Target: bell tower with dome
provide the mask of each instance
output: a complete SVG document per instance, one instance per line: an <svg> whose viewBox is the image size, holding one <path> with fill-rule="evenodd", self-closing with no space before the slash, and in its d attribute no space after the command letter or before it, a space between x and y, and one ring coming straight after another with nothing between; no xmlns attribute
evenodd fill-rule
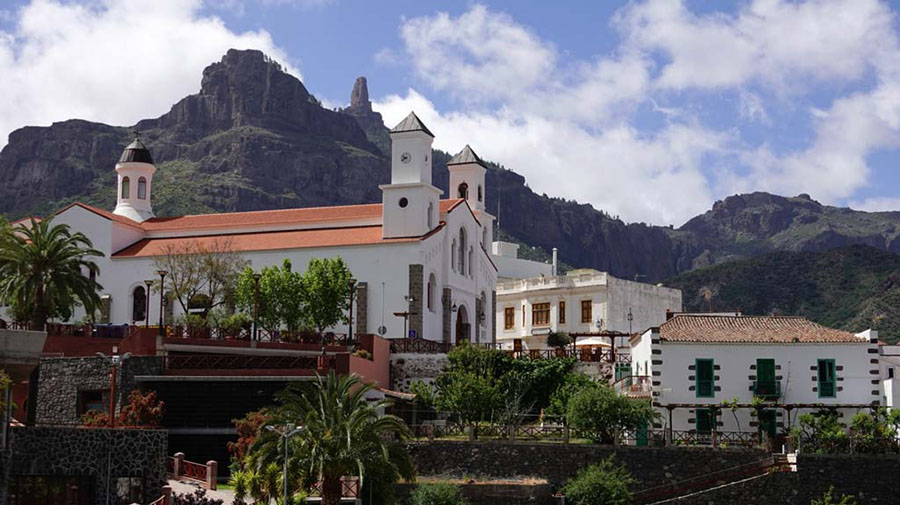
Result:
<svg viewBox="0 0 900 505"><path fill-rule="evenodd" d="M117 204L113 213L140 222L154 217L151 201L152 179L156 170L150 152L141 141L137 130L133 142L126 147L115 167L118 181L117 188Z"/></svg>

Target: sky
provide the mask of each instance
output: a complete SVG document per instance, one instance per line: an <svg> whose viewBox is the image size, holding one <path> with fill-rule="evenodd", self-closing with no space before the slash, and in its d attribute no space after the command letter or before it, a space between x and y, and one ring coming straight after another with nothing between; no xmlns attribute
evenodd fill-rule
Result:
<svg viewBox="0 0 900 505"><path fill-rule="evenodd" d="M328 107L346 106L355 77L366 75L374 107L391 127L413 109L436 135L435 147L455 154L468 142L479 155L520 173L535 192L588 203L626 221L678 226L728 195L762 190L788 196L807 193L820 202L866 210L900 210L900 24L900 1L854 0L750 0L727 2L660 0L557 2L530 1L312 0L0 0L0 147L15 128L78 118L126 126L164 113L183 96L198 92L202 69L232 48L259 48L281 63Z"/></svg>

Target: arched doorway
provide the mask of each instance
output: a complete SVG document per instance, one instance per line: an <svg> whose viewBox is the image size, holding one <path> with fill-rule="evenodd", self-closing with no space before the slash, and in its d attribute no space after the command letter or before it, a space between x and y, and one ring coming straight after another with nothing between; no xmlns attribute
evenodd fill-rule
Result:
<svg viewBox="0 0 900 505"><path fill-rule="evenodd" d="M460 305L457 310L456 327L456 342L460 343L464 341L470 341L470 325L468 315L465 306Z"/></svg>
<svg viewBox="0 0 900 505"><path fill-rule="evenodd" d="M132 321L136 323L145 321L146 316L147 298L146 292L144 286L138 286L134 288L132 295Z"/></svg>

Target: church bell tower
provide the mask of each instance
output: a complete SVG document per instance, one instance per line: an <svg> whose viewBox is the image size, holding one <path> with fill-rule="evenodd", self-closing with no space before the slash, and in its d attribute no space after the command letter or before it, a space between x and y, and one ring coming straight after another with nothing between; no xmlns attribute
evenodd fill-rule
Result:
<svg viewBox="0 0 900 505"><path fill-rule="evenodd" d="M135 140L125 148L115 168L118 180L117 189L117 204L113 213L140 222L154 217L151 201L152 179L156 170L150 152L141 141L137 132L135 132Z"/></svg>
<svg viewBox="0 0 900 505"><path fill-rule="evenodd" d="M439 198L442 191L432 185L431 171L432 165L431 159L433 135L412 111L405 119L391 130L390 135L392 143L391 176L391 184L379 186L383 194L383 238L415 237L424 235L436 227L439 219Z"/></svg>

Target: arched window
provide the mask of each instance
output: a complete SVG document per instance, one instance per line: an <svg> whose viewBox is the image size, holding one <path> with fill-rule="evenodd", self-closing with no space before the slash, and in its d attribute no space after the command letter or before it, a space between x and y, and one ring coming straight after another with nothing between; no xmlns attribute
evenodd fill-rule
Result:
<svg viewBox="0 0 900 505"><path fill-rule="evenodd" d="M462 275L466 275L466 256L467 252L466 237L466 233L464 228L461 228L460 231L459 241L458 266L458 272Z"/></svg>
<svg viewBox="0 0 900 505"><path fill-rule="evenodd" d="M474 249L470 246L468 253L468 271L469 277L473 277L474 275L474 267L473 269L474 261Z"/></svg>
<svg viewBox="0 0 900 505"><path fill-rule="evenodd" d="M125 199L130 198L130 180L128 176L123 177L121 185L121 198Z"/></svg>
<svg viewBox="0 0 900 505"><path fill-rule="evenodd" d="M488 240L487 227L483 227L482 230L482 247L486 252L487 250L487 242Z"/></svg>
<svg viewBox="0 0 900 505"><path fill-rule="evenodd" d="M455 273L457 262L457 243L456 239L453 239L451 247L451 268Z"/></svg>
<svg viewBox="0 0 900 505"><path fill-rule="evenodd" d="M458 187L458 198L462 198L466 200L468 192L468 187L467 183L463 182Z"/></svg>
<svg viewBox="0 0 900 505"><path fill-rule="evenodd" d="M138 199L146 199L146 192L147 182L146 178L142 176L138 179L137 194Z"/></svg>
<svg viewBox="0 0 900 505"><path fill-rule="evenodd" d="M147 301L146 292L144 286L136 286L133 291L132 321L144 321L147 315L146 311Z"/></svg>
<svg viewBox="0 0 900 505"><path fill-rule="evenodd" d="M433 202L429 202L428 208L427 211L427 227L429 231L434 228L434 218L433 220L434 209Z"/></svg>
<svg viewBox="0 0 900 505"><path fill-rule="evenodd" d="M481 202L483 198L482 190L482 186L480 184L477 189L477 196L478 202Z"/></svg>
<svg viewBox="0 0 900 505"><path fill-rule="evenodd" d="M426 296L427 302L427 308L432 311L436 310L434 307L434 303L436 284L436 278L434 274L435 273L431 273L428 280Z"/></svg>

